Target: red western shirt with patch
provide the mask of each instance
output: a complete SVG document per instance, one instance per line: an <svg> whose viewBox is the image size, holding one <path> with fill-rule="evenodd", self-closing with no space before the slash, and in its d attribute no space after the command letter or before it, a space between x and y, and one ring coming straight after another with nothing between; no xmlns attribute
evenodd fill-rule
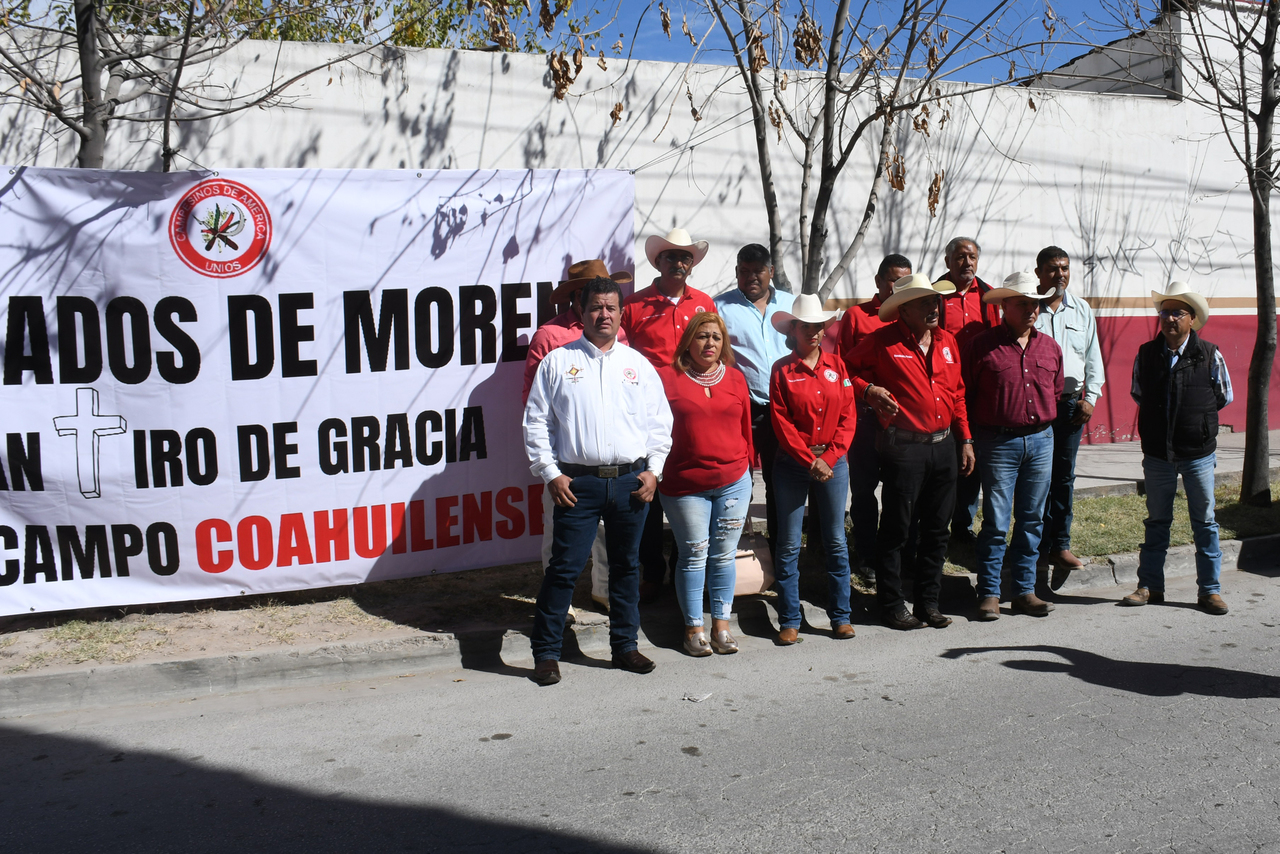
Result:
<svg viewBox="0 0 1280 854"><path fill-rule="evenodd" d="M1050 424L1056 416L1058 399L1064 387L1063 359L1061 350L1053 338L1032 328L1025 350L1018 344L1008 325L1002 322L999 326L981 333L969 343L962 360L962 372L968 392L969 422L974 427L1001 427L1016 428Z"/></svg>
<svg viewBox="0 0 1280 854"><path fill-rule="evenodd" d="M962 439L971 438L958 345L952 334L940 329L934 331L927 354L920 349L918 340L904 322L897 320L865 337L851 355L848 364L858 398L862 400L868 385L886 388L898 402L899 412L891 419L880 418L880 423L919 433L935 433L950 428Z"/></svg>
<svg viewBox="0 0 1280 854"><path fill-rule="evenodd" d="M676 304L660 292L654 284L635 293L624 301L621 316L621 327L626 333L629 346L643 354L657 369L672 364L676 347L690 320L699 312L717 313L712 299L704 293L686 285L684 294Z"/></svg>
<svg viewBox="0 0 1280 854"><path fill-rule="evenodd" d="M744 375L735 367L728 367L722 380L710 389L711 395L683 371L668 366L658 369L674 419L671 450L665 464L659 490L664 496L684 496L734 484L746 472L753 457L750 396Z"/></svg>
<svg viewBox="0 0 1280 854"><path fill-rule="evenodd" d="M975 276L974 282L965 294L956 293L942 296L940 326L955 337L958 344L964 350L973 338L987 329L994 328L1001 323L1000 308L994 304L984 304L981 299L981 294L990 290L990 286ZM937 281L946 281L945 277Z"/></svg>
<svg viewBox="0 0 1280 854"><path fill-rule="evenodd" d="M871 301L852 306L846 311L840 322L837 336L839 353L844 360L851 376L854 372L850 362L851 355L864 338L889 323L879 319L878 310L882 303L878 293Z"/></svg>
<svg viewBox="0 0 1280 854"><path fill-rule="evenodd" d="M810 466L815 458L809 447L826 444L827 448L819 457L832 468L847 452L856 428L856 413L854 389L842 359L831 353L822 352L815 368L811 370L796 353L777 361L772 370L770 386L771 420L780 449L805 466Z"/></svg>

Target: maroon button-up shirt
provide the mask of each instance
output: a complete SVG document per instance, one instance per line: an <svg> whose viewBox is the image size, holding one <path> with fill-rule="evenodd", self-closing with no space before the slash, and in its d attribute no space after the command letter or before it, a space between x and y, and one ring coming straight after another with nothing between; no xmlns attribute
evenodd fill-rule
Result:
<svg viewBox="0 0 1280 854"><path fill-rule="evenodd" d="M1032 329L1025 351L1017 342L1007 323L1003 323L974 337L961 358L962 370L967 396L969 423L975 430L982 427L1000 427L1017 428L1051 424L1056 416L1057 402L1064 385L1062 350L1051 337Z"/></svg>

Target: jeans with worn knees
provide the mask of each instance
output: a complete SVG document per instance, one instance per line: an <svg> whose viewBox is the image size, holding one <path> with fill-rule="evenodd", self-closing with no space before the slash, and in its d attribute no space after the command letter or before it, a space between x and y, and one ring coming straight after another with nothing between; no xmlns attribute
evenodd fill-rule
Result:
<svg viewBox="0 0 1280 854"><path fill-rule="evenodd" d="M1053 453L1051 481L1044 516L1044 531L1041 546L1041 552L1060 552L1070 549L1070 535L1073 518L1073 496L1076 460L1085 425L1072 423L1080 404L1079 399L1058 400L1057 416L1051 427L1053 435Z"/></svg>
<svg viewBox="0 0 1280 854"><path fill-rule="evenodd" d="M1197 585L1200 596L1220 593L1221 550L1219 540L1219 528L1215 518L1214 473L1216 465L1216 453L1198 459L1170 462L1147 456L1143 458L1147 514L1145 522L1145 538L1139 553L1138 585L1156 592L1164 591L1164 565L1169 542L1177 478L1181 474L1186 493L1196 553Z"/></svg>
<svg viewBox="0 0 1280 854"><path fill-rule="evenodd" d="M553 516L554 532L551 558L537 599L531 645L535 661L560 660L566 618L575 587L595 538L599 521L604 521L609 568L610 644L615 655L636 649L639 621L639 539L650 506L629 494L639 489L641 483L635 472L617 478L577 477L572 479L570 487L577 501L572 507L555 506Z"/></svg>
<svg viewBox="0 0 1280 854"><path fill-rule="evenodd" d="M844 525L844 507L848 489L848 467L846 458L842 457L833 468L833 477L823 484L813 480L808 468L784 452L779 452L775 463L774 478L779 526L778 549L775 558L775 574L780 628L799 628L802 618L799 594L798 562L806 499L812 484L819 504L822 535L828 579L828 616L833 627L850 623L850 569Z"/></svg>
<svg viewBox="0 0 1280 854"><path fill-rule="evenodd" d="M703 626L704 587L709 595L712 619L725 620L730 619L736 576L736 552L751 502L752 480L749 468L739 479L721 487L689 495L664 497L665 507L675 538L679 557L675 573L675 586L686 626Z"/></svg>
<svg viewBox="0 0 1280 854"><path fill-rule="evenodd" d="M1052 469L1053 436L1050 429L1024 436L1003 434L975 439L975 445L983 495L983 519L976 543L979 597L1000 597L1002 572L1006 551L1010 551L1014 559L1012 576L1014 597L1034 593L1038 552L1043 530L1043 515ZM1006 538L1011 513L1014 521L1012 538L1006 549Z"/></svg>

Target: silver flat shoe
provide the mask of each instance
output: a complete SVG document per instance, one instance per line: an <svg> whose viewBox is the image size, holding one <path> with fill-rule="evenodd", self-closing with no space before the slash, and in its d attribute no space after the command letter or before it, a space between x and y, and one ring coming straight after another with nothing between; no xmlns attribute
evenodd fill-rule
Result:
<svg viewBox="0 0 1280 854"><path fill-rule="evenodd" d="M711 649L718 654L724 655L736 653L740 650L737 642L727 629L718 632L714 631L711 633L710 642Z"/></svg>
<svg viewBox="0 0 1280 854"><path fill-rule="evenodd" d="M683 645L684 651L691 656L698 657L708 656L712 654L712 649L707 640L706 636L702 631L696 634L685 638Z"/></svg>

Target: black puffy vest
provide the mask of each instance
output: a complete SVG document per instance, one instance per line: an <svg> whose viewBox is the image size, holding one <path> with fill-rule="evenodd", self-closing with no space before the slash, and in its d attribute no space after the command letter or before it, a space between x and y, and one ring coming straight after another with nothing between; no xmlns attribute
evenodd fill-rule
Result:
<svg viewBox="0 0 1280 854"><path fill-rule="evenodd" d="M1218 348L1191 332L1182 355L1171 371L1162 333L1141 346L1138 353L1138 377L1141 396L1138 424L1142 450L1145 455L1169 461L1198 459L1215 452L1218 429L1218 412L1227 402L1215 389L1211 374Z"/></svg>

